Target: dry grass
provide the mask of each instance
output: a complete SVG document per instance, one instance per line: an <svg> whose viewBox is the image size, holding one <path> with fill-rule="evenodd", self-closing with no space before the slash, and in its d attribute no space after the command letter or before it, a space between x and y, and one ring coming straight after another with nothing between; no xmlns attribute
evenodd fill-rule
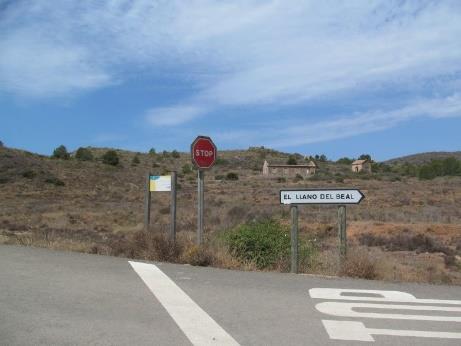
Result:
<svg viewBox="0 0 461 346"><path fill-rule="evenodd" d="M289 154L258 150L221 152L222 162L206 173L205 182L206 196L205 230L208 241L206 248L195 248L194 235L196 224L196 172L182 173L182 167L190 162L189 155L184 153L177 159L139 153L140 165L130 166L135 153L120 151L121 167L110 167L98 161L86 162L53 160L17 150L0 148L0 242L149 259L249 270L255 269L251 263L241 263L230 255L226 248L213 241L220 232L245 222L273 217L289 224L289 210L278 203L278 192L280 188L357 187L365 193L366 199L358 206L348 208L348 232L351 245L360 244L360 235L380 240L378 247L368 242L370 253L379 259L376 269L378 278L389 280L447 282L461 284L459 257L461 252L461 177L436 179L431 182L402 177L401 181L392 181L391 177L381 176L361 177L350 175L348 166L320 163L321 174L315 178L296 181L279 177L263 178L256 168L261 167L264 159L274 162L285 162ZM302 265L302 272L336 275L342 271L337 260L336 208L327 206L300 207L300 235L315 242L316 253L310 262ZM142 233L144 175L148 171L159 174L173 170L180 172L178 180L181 187L178 192L178 242L173 245L162 235L167 233L169 222L169 198L165 195L153 195L152 233ZM230 172L238 172L239 181L219 180L214 177L224 177ZM104 149L93 149L95 157L100 157ZM63 186L47 182L55 178L63 182ZM279 263L274 269L286 270L286 263ZM427 237L414 238L420 233ZM403 235L406 228L408 237Z"/></svg>

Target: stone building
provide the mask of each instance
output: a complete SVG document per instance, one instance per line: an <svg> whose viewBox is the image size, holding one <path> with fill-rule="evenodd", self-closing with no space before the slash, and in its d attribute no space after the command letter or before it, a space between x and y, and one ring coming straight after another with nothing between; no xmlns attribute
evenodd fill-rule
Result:
<svg viewBox="0 0 461 346"><path fill-rule="evenodd" d="M357 160L353 161L352 166L352 171L356 173L364 171L363 172L371 173L372 169L371 168L371 163L369 160L365 159L366 160Z"/></svg>
<svg viewBox="0 0 461 346"><path fill-rule="evenodd" d="M296 174L303 176L307 176L314 175L316 172L317 166L314 161L310 161L304 165L298 165L276 164L270 164L265 160L263 165L262 174L265 176L272 176L276 175L281 176L296 176Z"/></svg>

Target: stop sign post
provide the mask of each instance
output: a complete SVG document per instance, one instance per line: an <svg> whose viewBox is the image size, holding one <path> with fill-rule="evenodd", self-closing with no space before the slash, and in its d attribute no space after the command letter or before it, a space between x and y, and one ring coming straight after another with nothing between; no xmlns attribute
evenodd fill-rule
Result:
<svg viewBox="0 0 461 346"><path fill-rule="evenodd" d="M193 163L198 169L198 202L197 235L197 244L201 245L203 242L203 222L204 200L204 170L211 168L215 164L217 155L217 149L211 138L206 136L199 136L191 143L191 158Z"/></svg>

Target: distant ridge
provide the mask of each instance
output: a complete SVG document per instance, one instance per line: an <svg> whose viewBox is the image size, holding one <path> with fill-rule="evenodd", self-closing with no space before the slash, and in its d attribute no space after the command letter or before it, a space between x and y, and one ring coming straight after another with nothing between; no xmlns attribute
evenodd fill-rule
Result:
<svg viewBox="0 0 461 346"><path fill-rule="evenodd" d="M422 164L434 160L439 159L437 160L444 159L450 157L454 157L459 160L461 160L461 151L457 151L453 152L431 152L421 153L395 158L385 161L385 163L390 164L401 164L405 163L416 164Z"/></svg>

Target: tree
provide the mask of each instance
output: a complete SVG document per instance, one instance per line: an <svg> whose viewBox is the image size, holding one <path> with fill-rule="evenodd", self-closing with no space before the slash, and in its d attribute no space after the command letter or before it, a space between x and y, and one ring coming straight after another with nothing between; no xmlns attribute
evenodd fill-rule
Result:
<svg viewBox="0 0 461 346"><path fill-rule="evenodd" d="M319 161L322 162L326 162L327 160L327 159L326 155L322 154L321 156L320 154Z"/></svg>
<svg viewBox="0 0 461 346"><path fill-rule="evenodd" d="M295 156L294 155L290 155L287 161L287 164L290 165L297 165L297 161Z"/></svg>
<svg viewBox="0 0 461 346"><path fill-rule="evenodd" d="M92 153L89 149L81 147L76 151L75 157L77 160L82 161L92 161L94 157Z"/></svg>
<svg viewBox="0 0 461 346"><path fill-rule="evenodd" d="M102 156L102 160L104 164L112 165L113 166L117 166L119 163L119 158L117 152L113 150L109 150Z"/></svg>
<svg viewBox="0 0 461 346"><path fill-rule="evenodd" d="M371 162L372 160L370 155L368 154L363 154L359 156L359 160L367 160Z"/></svg>
<svg viewBox="0 0 461 346"><path fill-rule="evenodd" d="M352 164L353 160L347 157L345 157L338 159L336 162L336 163L341 164Z"/></svg>
<svg viewBox="0 0 461 346"><path fill-rule="evenodd" d="M172 157L175 158L180 158L180 154L177 150L173 150L172 153Z"/></svg>
<svg viewBox="0 0 461 346"><path fill-rule="evenodd" d="M4 145L2 141L0 139L0 147L4 147Z"/></svg>
<svg viewBox="0 0 461 346"><path fill-rule="evenodd" d="M169 152L165 150L162 152L162 156L166 158L169 157Z"/></svg>
<svg viewBox="0 0 461 346"><path fill-rule="evenodd" d="M68 153L67 148L63 145L58 146L53 152L52 158L59 159L67 160L70 158L70 154Z"/></svg>
<svg viewBox="0 0 461 346"><path fill-rule="evenodd" d="M153 156L156 155L156 150L153 148L152 147L149 151L149 154Z"/></svg>

